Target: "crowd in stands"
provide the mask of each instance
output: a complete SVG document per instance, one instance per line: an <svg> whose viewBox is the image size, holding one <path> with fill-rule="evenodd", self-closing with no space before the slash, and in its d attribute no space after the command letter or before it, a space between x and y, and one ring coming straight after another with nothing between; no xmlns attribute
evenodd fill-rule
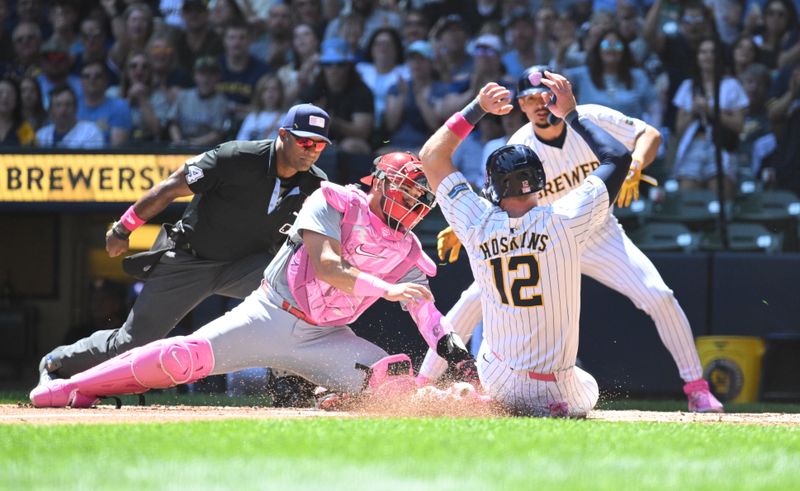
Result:
<svg viewBox="0 0 800 491"><path fill-rule="evenodd" d="M254 139L275 137L282 113L296 102L310 102L325 108L331 116L332 151L325 152L319 164L335 181L350 181L365 174L376 153L399 149L416 150L452 112L461 108L489 80L513 88L525 67L546 63L572 80L580 104L600 103L657 126L666 139L660 161L666 176L674 178L685 188L714 188L718 179L714 141L721 145L724 189L731 196L742 179L800 192L800 31L797 0L212 0L0 0L0 146L127 149L135 147L204 149L231 138ZM481 156L504 142L525 119L518 111L510 119L486 117L454 156L456 164L474 184L483 181Z"/></svg>

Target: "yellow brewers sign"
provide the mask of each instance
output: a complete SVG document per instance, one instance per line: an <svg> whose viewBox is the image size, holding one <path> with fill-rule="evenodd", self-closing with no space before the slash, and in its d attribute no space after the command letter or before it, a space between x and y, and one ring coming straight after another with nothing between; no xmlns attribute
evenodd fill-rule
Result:
<svg viewBox="0 0 800 491"><path fill-rule="evenodd" d="M192 156L186 155L37 154L0 154L0 202L132 202L156 184L166 178Z"/></svg>

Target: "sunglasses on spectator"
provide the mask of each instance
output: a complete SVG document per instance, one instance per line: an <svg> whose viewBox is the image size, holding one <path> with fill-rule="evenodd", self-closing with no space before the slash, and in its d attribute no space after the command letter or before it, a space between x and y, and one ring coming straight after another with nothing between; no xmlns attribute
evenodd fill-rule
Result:
<svg viewBox="0 0 800 491"><path fill-rule="evenodd" d="M786 10L782 9L769 9L764 13L768 16L785 16L786 14Z"/></svg>
<svg viewBox="0 0 800 491"><path fill-rule="evenodd" d="M619 52L623 51L624 47L623 42L619 41L612 42L606 39L603 39L600 44L600 49L606 51L615 51Z"/></svg>
<svg viewBox="0 0 800 491"><path fill-rule="evenodd" d="M167 46L154 46L150 48L150 53L153 55L168 55L172 54L173 50L171 47Z"/></svg>
<svg viewBox="0 0 800 491"><path fill-rule="evenodd" d="M150 67L149 63L143 62L140 63L136 62L132 62L127 65L129 69L141 69L139 68L145 69Z"/></svg>
<svg viewBox="0 0 800 491"><path fill-rule="evenodd" d="M81 78L89 80L99 80L104 78L104 74L101 72L85 72L81 73Z"/></svg>
<svg viewBox="0 0 800 491"><path fill-rule="evenodd" d="M298 137L292 134L294 140L296 145L304 149L311 149L312 147L317 151L322 151L326 146L328 142L314 140L308 137Z"/></svg>
<svg viewBox="0 0 800 491"><path fill-rule="evenodd" d="M89 33L85 32L82 32L81 35L83 38L91 40L98 39L102 37L102 33L100 32L93 32Z"/></svg>
<svg viewBox="0 0 800 491"><path fill-rule="evenodd" d="M19 43L24 42L29 42L34 40L37 36L33 34L29 34L25 35L20 35L14 38L13 42Z"/></svg>
<svg viewBox="0 0 800 491"><path fill-rule="evenodd" d="M45 53L44 57L47 61L52 62L61 62L67 60L68 57L66 53L56 52Z"/></svg>
<svg viewBox="0 0 800 491"><path fill-rule="evenodd" d="M702 23L706 20L704 15L685 15L682 17L682 21L688 24L697 24Z"/></svg>
<svg viewBox="0 0 800 491"><path fill-rule="evenodd" d="M485 46L479 46L474 49L474 55L477 56L496 56L498 53L493 49L489 47Z"/></svg>

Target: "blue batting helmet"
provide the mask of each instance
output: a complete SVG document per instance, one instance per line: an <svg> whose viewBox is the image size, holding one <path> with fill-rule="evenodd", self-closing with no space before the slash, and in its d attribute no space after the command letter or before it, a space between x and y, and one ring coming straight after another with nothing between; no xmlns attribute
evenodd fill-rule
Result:
<svg viewBox="0 0 800 491"><path fill-rule="evenodd" d="M499 204L501 199L509 197L520 196L537 192L544 188L546 179L543 165L539 157L530 147L520 144L502 146L491 153L486 162L486 180L483 190L484 196L495 204Z"/></svg>

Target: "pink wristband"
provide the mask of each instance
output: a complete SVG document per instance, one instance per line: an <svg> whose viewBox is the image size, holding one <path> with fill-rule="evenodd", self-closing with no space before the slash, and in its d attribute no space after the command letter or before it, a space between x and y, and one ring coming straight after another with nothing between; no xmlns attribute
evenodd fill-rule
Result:
<svg viewBox="0 0 800 491"><path fill-rule="evenodd" d="M146 222L137 215L134 209L133 205L131 205L122 216L119 221L123 226L126 229L131 232L135 230Z"/></svg>
<svg viewBox="0 0 800 491"><path fill-rule="evenodd" d="M353 294L360 296L369 296L382 297L391 285L388 283L368 273L362 272L358 273L353 289Z"/></svg>
<svg viewBox="0 0 800 491"><path fill-rule="evenodd" d="M464 140L474 128L474 126L468 122L461 112L456 112L445 123L448 128L462 140Z"/></svg>

